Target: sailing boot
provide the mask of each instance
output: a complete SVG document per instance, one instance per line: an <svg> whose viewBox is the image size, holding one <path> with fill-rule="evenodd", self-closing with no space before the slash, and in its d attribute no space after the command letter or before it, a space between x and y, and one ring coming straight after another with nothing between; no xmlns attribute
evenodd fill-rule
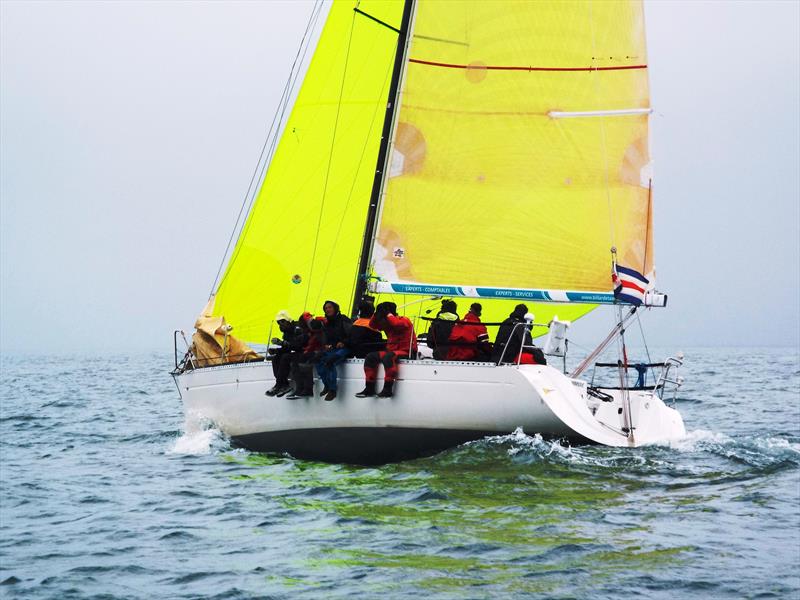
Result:
<svg viewBox="0 0 800 600"><path fill-rule="evenodd" d="M364 390L354 395L356 397L360 398L373 397L376 395L376 383L373 381L369 382L366 382Z"/></svg>
<svg viewBox="0 0 800 600"><path fill-rule="evenodd" d="M384 386L382 390L378 395L378 397L383 398L391 398L393 395L393 389L394 381L385 381Z"/></svg>
<svg viewBox="0 0 800 600"><path fill-rule="evenodd" d="M271 388L265 392L265 395L269 396L273 396L277 395L280 390L284 387L286 387L284 385L276 382L276 384Z"/></svg>
<svg viewBox="0 0 800 600"><path fill-rule="evenodd" d="M287 391L291 392L286 396L286 400L296 400L303 397L301 393L301 387L297 384L293 387L289 385Z"/></svg>

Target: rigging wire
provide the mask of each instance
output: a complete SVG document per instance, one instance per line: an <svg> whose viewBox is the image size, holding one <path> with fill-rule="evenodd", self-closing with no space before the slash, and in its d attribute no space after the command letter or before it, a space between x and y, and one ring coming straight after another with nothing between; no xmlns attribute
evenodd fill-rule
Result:
<svg viewBox="0 0 800 600"><path fill-rule="evenodd" d="M339 119L349 63L351 45L357 13L353 14L346 52L342 79L331 141L331 147L328 159L324 182L317 226L309 271L309 282L306 289L306 293L304 301L305 306L308 307L308 300L310 291L320 232L326 197L334 150L335 142L338 129Z"/></svg>
<svg viewBox="0 0 800 600"><path fill-rule="evenodd" d="M314 28L321 12L323 0L316 0L307 24L274 115L260 152L258 160L250 180L232 231L228 241L219 266L209 296L213 296L218 285L221 285L220 276L234 239L238 237L236 234L242 220L242 215L248 215L256 196L256 182L261 181L274 153L276 142L285 111L299 75L298 61L302 66L308 49L310 39L309 34ZM239 232L240 236L244 233L244 222ZM235 259L235 255L230 260L231 265ZM271 147L267 153L267 145Z"/></svg>
<svg viewBox="0 0 800 600"><path fill-rule="evenodd" d="M637 320L645 349L648 361L649 364L653 362L650 355L642 325L639 312L637 310Z"/></svg>

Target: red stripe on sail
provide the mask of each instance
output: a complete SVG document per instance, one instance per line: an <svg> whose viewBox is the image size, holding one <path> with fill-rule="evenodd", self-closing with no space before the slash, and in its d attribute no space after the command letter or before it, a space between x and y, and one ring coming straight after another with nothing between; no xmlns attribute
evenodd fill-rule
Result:
<svg viewBox="0 0 800 600"><path fill-rule="evenodd" d="M636 290L643 294L645 293L645 290L641 287L632 282L626 280L622 280L621 283L622 287Z"/></svg>
<svg viewBox="0 0 800 600"><path fill-rule="evenodd" d="M646 69L647 65L606 66L574 67L545 67L523 66L493 66L457 64L437 62L411 58L408 62L426 65L447 68L461 69L515 71L540 71L565 72L629 70L638 69Z"/></svg>

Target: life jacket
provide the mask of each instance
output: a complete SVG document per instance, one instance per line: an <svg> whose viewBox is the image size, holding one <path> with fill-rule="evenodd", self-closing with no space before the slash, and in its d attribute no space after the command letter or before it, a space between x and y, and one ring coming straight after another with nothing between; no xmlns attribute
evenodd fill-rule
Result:
<svg viewBox="0 0 800 600"><path fill-rule="evenodd" d="M383 350L385 346L381 333L376 329L370 327L370 319L364 318L359 318L353 323L348 340L347 346L353 356L357 358L364 358L369 352Z"/></svg>

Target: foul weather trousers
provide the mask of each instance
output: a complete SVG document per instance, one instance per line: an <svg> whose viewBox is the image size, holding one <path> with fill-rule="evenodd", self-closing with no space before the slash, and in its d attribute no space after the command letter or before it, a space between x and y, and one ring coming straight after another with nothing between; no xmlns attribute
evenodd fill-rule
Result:
<svg viewBox="0 0 800 600"><path fill-rule="evenodd" d="M273 358L273 369L276 380L276 384L284 386L289 384L289 379L294 359L302 354L295 351L285 350L287 351L279 351Z"/></svg>
<svg viewBox="0 0 800 600"><path fill-rule="evenodd" d="M311 352L305 353L292 353L290 370L292 379L295 384L295 392L309 395L313 393L313 383L314 363L317 357L317 353Z"/></svg>
<svg viewBox="0 0 800 600"><path fill-rule="evenodd" d="M398 359L407 357L406 353L387 351L378 351L376 352L371 352L365 356L364 369L366 382L375 382L377 378L378 368L379 364L383 364L385 372L384 382L394 382L398 373Z"/></svg>
<svg viewBox="0 0 800 600"><path fill-rule="evenodd" d="M323 353L319 361L316 365L317 372L323 384L329 391L337 391L337 366L347 359L349 352L347 348L329 350Z"/></svg>

